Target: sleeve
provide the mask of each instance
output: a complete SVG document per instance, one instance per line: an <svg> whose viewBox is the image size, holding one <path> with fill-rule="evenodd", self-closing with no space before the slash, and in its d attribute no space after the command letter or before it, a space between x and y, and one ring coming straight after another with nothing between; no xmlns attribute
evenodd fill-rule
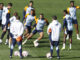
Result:
<svg viewBox="0 0 80 60"><path fill-rule="evenodd" d="M63 21L63 30L64 28L65 27L67 26L66 19L66 17Z"/></svg>
<svg viewBox="0 0 80 60"><path fill-rule="evenodd" d="M67 8L67 12L69 13L69 8Z"/></svg>
<svg viewBox="0 0 80 60"><path fill-rule="evenodd" d="M80 6L76 6L76 9L80 9Z"/></svg>
<svg viewBox="0 0 80 60"><path fill-rule="evenodd" d="M35 16L34 15L36 24L38 23L38 18Z"/></svg>
<svg viewBox="0 0 80 60"><path fill-rule="evenodd" d="M24 27L23 24L21 24L20 29L18 36L22 36L24 31Z"/></svg>

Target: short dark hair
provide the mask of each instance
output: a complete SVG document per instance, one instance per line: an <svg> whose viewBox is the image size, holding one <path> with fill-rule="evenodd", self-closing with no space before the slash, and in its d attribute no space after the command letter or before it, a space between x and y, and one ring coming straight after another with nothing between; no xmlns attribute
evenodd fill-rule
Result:
<svg viewBox="0 0 80 60"><path fill-rule="evenodd" d="M42 12L40 15L44 16L44 14Z"/></svg>
<svg viewBox="0 0 80 60"><path fill-rule="evenodd" d="M67 10L62 11L65 12L67 14L68 13Z"/></svg>
<svg viewBox="0 0 80 60"><path fill-rule="evenodd" d="M55 15L51 17L55 20L57 19L57 16Z"/></svg>
<svg viewBox="0 0 80 60"><path fill-rule="evenodd" d="M8 6L13 6L13 4L12 3L8 3Z"/></svg>
<svg viewBox="0 0 80 60"><path fill-rule="evenodd" d="M70 1L70 3L74 3L74 1Z"/></svg>
<svg viewBox="0 0 80 60"><path fill-rule="evenodd" d="M14 16L18 16L18 12L14 12Z"/></svg>
<svg viewBox="0 0 80 60"><path fill-rule="evenodd" d="M0 3L0 5L3 5L4 7L4 3Z"/></svg>
<svg viewBox="0 0 80 60"><path fill-rule="evenodd" d="M31 1L29 2L33 4L33 1Z"/></svg>
<svg viewBox="0 0 80 60"><path fill-rule="evenodd" d="M32 12L33 10L33 16L35 16L35 9L31 9Z"/></svg>
<svg viewBox="0 0 80 60"><path fill-rule="evenodd" d="M20 16L15 16L17 17L15 18L20 20Z"/></svg>

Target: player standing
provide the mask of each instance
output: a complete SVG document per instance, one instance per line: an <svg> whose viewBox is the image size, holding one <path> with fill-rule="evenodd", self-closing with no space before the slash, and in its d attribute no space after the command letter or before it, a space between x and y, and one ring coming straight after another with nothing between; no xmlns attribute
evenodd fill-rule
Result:
<svg viewBox="0 0 80 60"><path fill-rule="evenodd" d="M2 16L3 8L4 4L2 3L0 3L0 27L2 24L1 25L2 22Z"/></svg>
<svg viewBox="0 0 80 60"><path fill-rule="evenodd" d="M12 3L8 3L8 6L6 8L5 6L3 7L2 20L2 28L3 32L0 38L0 43L2 43L2 40L4 36L8 30L7 40L6 38L6 43L8 43L9 35L9 30L8 28L6 32L6 29L5 29L7 21L9 21L10 15L10 10L8 10L12 8Z"/></svg>
<svg viewBox="0 0 80 60"><path fill-rule="evenodd" d="M72 17L74 26L76 30L77 39L80 40L79 34L78 23L76 15L76 9L80 9L80 7L78 6L74 6L74 1L70 1L70 3L71 7L67 8L67 11L70 15Z"/></svg>
<svg viewBox="0 0 80 60"><path fill-rule="evenodd" d="M52 21L53 20L48 27L47 32L49 36L50 42L50 50L51 56L49 57L51 60L53 53L53 47L55 44L57 53L57 58L60 59L59 52L59 42L61 29L61 25L57 20L57 16L53 16L52 19L53 17Z"/></svg>
<svg viewBox="0 0 80 60"><path fill-rule="evenodd" d="M69 49L73 48L71 47L72 45L72 38L73 26L73 22L72 18L67 12L67 10L64 10L64 15L65 17L63 23L64 36L64 38L62 50L66 49L65 48L66 38L68 34L69 36L69 40L70 42Z"/></svg>
<svg viewBox="0 0 80 60"><path fill-rule="evenodd" d="M24 29L23 25L20 21L20 17L18 15L16 19L10 26L10 35L12 39L12 42L10 50L10 58L12 58L13 50L15 46L16 42L18 45L18 46L20 54L20 58L22 59L23 58L22 55L22 37Z"/></svg>

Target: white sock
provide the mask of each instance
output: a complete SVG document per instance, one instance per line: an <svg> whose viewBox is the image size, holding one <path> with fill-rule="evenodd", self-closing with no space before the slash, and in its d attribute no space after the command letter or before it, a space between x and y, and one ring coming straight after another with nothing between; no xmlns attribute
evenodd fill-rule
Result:
<svg viewBox="0 0 80 60"><path fill-rule="evenodd" d="M36 42L38 42L37 38L35 41Z"/></svg>
<svg viewBox="0 0 80 60"><path fill-rule="evenodd" d="M8 39L6 39L6 43L8 43Z"/></svg>
<svg viewBox="0 0 80 60"><path fill-rule="evenodd" d="M79 34L77 34L77 38L79 38Z"/></svg>
<svg viewBox="0 0 80 60"><path fill-rule="evenodd" d="M72 48L72 44L70 42L70 50Z"/></svg>
<svg viewBox="0 0 80 60"><path fill-rule="evenodd" d="M63 43L63 48L65 48L65 43Z"/></svg>

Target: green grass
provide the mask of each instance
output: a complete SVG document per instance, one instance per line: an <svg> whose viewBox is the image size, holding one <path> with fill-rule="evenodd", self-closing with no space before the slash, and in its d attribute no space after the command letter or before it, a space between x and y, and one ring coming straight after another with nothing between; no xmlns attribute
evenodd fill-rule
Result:
<svg viewBox="0 0 80 60"><path fill-rule="evenodd" d="M44 13L45 17L47 18L50 23L52 19L51 20L52 15L57 15L58 17L58 21L61 22L61 25L63 21L62 17L63 19L63 10L67 8L68 6L69 8L69 1L71 0L32 0L34 1L34 5L36 12L37 17L39 17L40 12L41 13ZM44 37L40 42L40 46L38 48L34 48L33 45L33 41L40 35L38 34L37 34L33 37L34 38L27 42L27 43L24 47L23 45L23 50L27 50L28 51L30 56L26 58L22 59L25 60L48 60L46 57L46 53L49 52L50 49L48 36L46 32L46 28L48 27L45 27L44 30ZM66 46L66 50L64 51L60 51L61 59L59 60L80 60L80 40L79 42L76 38L76 33L74 28L73 37L72 51L71 49L69 52L68 48L69 46L69 42L67 40ZM8 2L12 2L13 3L13 7L11 13L12 14L15 12L13 11L17 11L21 17L22 19L22 15L23 9L27 4L28 6L29 0L0 0L0 2L3 2L6 6ZM9 59L10 49L7 47L9 46L4 45L4 42L1 46L0 44L0 60L11 60ZM63 36L63 32L61 32L61 36L60 41L61 39L60 44L60 50L62 46ZM80 10L78 10L77 13L77 17L79 24L80 22L80 17L79 13L80 15ZM58 59L54 56L56 56L56 51L54 47L54 51L53 56L55 57L51 60L56 60ZM75 4L80 6L79 1L80 3L80 0L75 0ZM12 60L20 60L19 57L14 57L14 55ZM14 50L17 50L18 49L17 46L16 46ZM1 29L0 27L0 29L0 36L2 32ZM3 40L5 43L6 35L5 38ZM80 27L80 24L79 25ZM79 30L80 32L80 29Z"/></svg>

